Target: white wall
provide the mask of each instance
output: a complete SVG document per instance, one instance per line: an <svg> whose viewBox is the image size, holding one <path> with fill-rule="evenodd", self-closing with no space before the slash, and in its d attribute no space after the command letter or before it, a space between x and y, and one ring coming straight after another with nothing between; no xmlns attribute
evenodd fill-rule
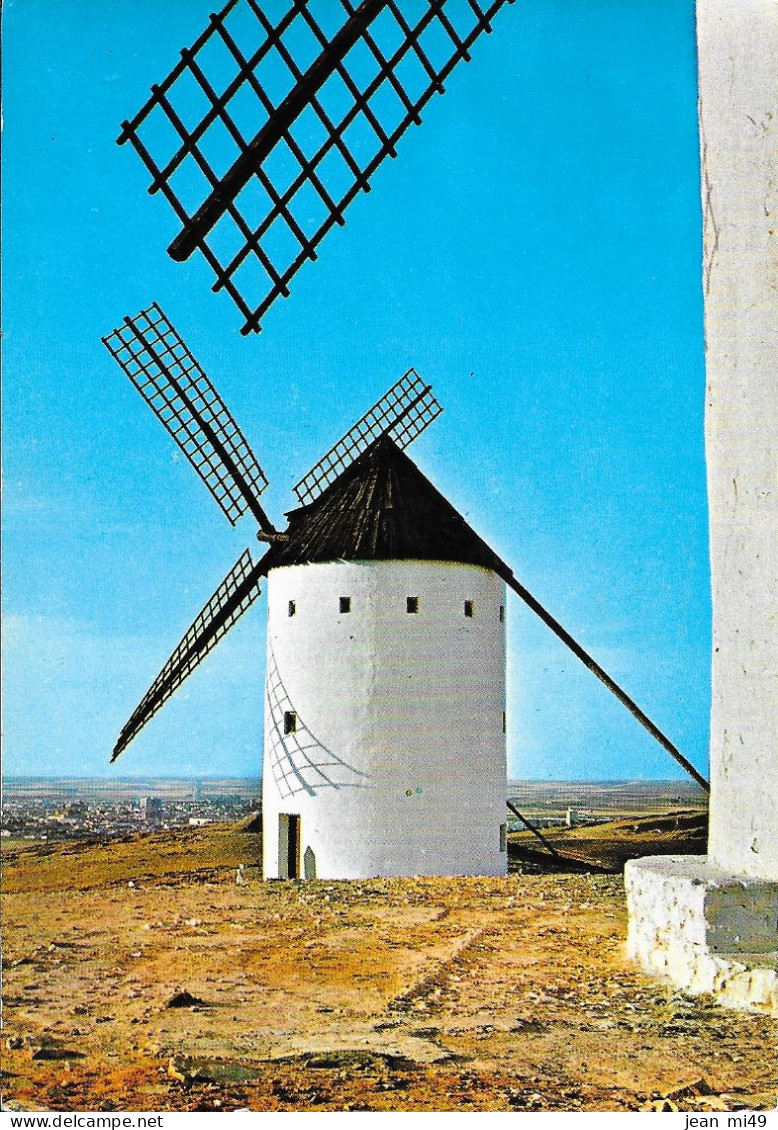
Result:
<svg viewBox="0 0 778 1130"><path fill-rule="evenodd" d="M778 2L774 0L697 0L703 209L705 217L704 267L707 389L706 428L714 615L713 702L711 733L711 862L733 873L778 880L778 505L776 455L778 448Z"/></svg>
<svg viewBox="0 0 778 1130"><path fill-rule="evenodd" d="M268 578L268 663L263 780L265 876L279 876L278 829L280 812L301 814L302 852L313 851L317 878L340 878L424 874L505 874L506 854L500 851L500 825L505 822L506 764L503 712L505 708L505 624L500 621L500 607L505 605L505 585L488 569L448 563L396 562L308 564L272 570ZM298 732L283 737L283 713L297 711ZM419 597L419 614L406 612L407 596ZM340 596L351 597L351 613L339 613ZM464 616L464 601L474 602L474 617ZM295 601L296 615L288 616L288 601Z"/></svg>

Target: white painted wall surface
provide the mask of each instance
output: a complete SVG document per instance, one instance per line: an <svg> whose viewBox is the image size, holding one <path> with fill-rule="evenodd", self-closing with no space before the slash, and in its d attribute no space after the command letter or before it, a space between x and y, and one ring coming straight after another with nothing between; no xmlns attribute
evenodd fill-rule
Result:
<svg viewBox="0 0 778 1130"><path fill-rule="evenodd" d="M703 208L705 219L704 266L707 390L706 428L714 614L713 700L711 735L711 862L736 874L778 880L778 492L776 459L778 448L778 0L697 0Z"/></svg>
<svg viewBox="0 0 778 1130"><path fill-rule="evenodd" d="M266 877L279 876L278 831L280 813L301 815L301 854L319 879L404 875L505 874L507 856L500 849L500 825L505 823L506 762L503 714L505 707L505 625L499 614L505 603L505 585L488 569L450 563L398 561L301 565L272 570L268 578L268 659L263 776L264 861ZM298 732L283 736L283 714L290 709L297 712ZM419 597L419 613L406 612L406 597ZM351 612L339 612L339 597L351 598ZM464 615L464 601L473 601L473 618ZM288 601L295 601L295 616L288 616Z"/></svg>

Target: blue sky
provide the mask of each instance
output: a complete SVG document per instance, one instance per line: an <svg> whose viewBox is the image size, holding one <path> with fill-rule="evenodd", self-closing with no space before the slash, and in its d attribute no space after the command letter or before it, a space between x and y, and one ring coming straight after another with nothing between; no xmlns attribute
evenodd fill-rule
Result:
<svg viewBox="0 0 778 1130"><path fill-rule="evenodd" d="M709 703L710 611L703 433L704 371L693 0L521 0L505 10L414 128L337 228L265 318L262 335L242 338L237 313L196 257L180 266L164 254L178 228L166 203L146 193L147 174L129 148L114 145L119 128L199 33L214 5L194 0L7 0L4 12L5 773L105 775L117 732L188 625L245 546L256 546L250 518L232 531L198 479L99 342L124 317L157 300L178 328L237 418L271 480L264 505L277 520L292 504L291 485L412 364L433 385L445 412L410 449L411 456L544 603L699 767L706 768ZM509 609L509 771L536 778L673 777L682 772L595 679L512 597ZM109 771L117 773L249 775L258 772L261 754L264 606L262 599Z"/></svg>

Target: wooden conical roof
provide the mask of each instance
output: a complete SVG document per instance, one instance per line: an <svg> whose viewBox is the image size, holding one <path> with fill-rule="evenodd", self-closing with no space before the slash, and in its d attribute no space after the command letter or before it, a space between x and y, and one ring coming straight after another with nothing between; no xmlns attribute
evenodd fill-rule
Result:
<svg viewBox="0 0 778 1130"><path fill-rule="evenodd" d="M450 561L485 567L506 578L512 575L510 569L412 462L388 437L383 436L373 443L311 503L288 514L287 540L273 544L266 557L268 569L287 565L344 560L415 560Z"/></svg>

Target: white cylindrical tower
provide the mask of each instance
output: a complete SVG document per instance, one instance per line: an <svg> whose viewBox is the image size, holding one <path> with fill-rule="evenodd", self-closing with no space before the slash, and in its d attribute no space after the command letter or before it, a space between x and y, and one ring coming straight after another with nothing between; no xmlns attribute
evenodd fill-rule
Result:
<svg viewBox="0 0 778 1130"><path fill-rule="evenodd" d="M268 877L366 878L376 876L502 874L506 872L506 809L504 581L511 571L386 434L342 470L313 501L291 513L288 529L276 539L265 559L268 578L268 643L263 780L264 876Z"/></svg>
<svg viewBox="0 0 778 1130"><path fill-rule="evenodd" d="M448 561L370 560L295 565L273 569L268 576L268 644L263 783L264 867L265 877L355 878L410 875L505 874L505 586L488 568Z"/></svg>

